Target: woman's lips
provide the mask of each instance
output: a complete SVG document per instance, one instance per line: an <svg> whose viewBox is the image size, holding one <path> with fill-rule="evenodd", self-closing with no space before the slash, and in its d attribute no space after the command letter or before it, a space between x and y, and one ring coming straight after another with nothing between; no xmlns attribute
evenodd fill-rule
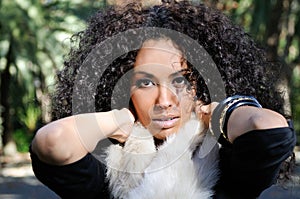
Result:
<svg viewBox="0 0 300 199"><path fill-rule="evenodd" d="M165 129L169 128L174 127L179 120L179 117L170 117L166 118L162 118L156 119L152 119L152 125L156 127L156 128Z"/></svg>

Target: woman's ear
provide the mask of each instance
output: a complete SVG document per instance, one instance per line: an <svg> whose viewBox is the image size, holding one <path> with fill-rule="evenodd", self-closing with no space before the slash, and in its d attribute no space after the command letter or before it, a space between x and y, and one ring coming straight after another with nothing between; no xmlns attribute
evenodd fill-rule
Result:
<svg viewBox="0 0 300 199"><path fill-rule="evenodd" d="M194 112L192 111L196 112L196 102L197 100L196 91L192 86L188 92L188 96L191 100L192 98L192 101L194 102L190 103L191 104L187 106L186 109L187 110L191 112Z"/></svg>
<svg viewBox="0 0 300 199"><path fill-rule="evenodd" d="M202 101L198 99L193 100L195 101L194 105L195 103L195 112L198 118L201 119L202 119L202 116L201 107L204 105Z"/></svg>

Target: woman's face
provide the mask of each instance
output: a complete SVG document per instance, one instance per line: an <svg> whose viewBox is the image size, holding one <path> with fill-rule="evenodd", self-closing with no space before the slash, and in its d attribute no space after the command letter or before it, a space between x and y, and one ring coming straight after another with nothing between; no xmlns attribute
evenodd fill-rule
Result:
<svg viewBox="0 0 300 199"><path fill-rule="evenodd" d="M181 126L189 119L194 108L193 98L194 94L193 90L188 90L189 83L183 76L187 68L187 64L183 59L180 51L173 45L172 41L165 39L161 39L159 40L149 40L144 43L136 58L131 88L131 98L139 121L158 139L162 139L171 134L176 133Z"/></svg>

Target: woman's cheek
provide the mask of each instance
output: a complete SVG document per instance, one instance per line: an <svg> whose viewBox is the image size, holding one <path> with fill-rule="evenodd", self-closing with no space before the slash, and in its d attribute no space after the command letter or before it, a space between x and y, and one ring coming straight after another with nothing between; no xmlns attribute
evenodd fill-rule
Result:
<svg viewBox="0 0 300 199"><path fill-rule="evenodd" d="M190 118L191 114L191 113L195 111L195 104L193 100L194 99L189 96L185 96L187 97L182 98L180 103L181 111L181 115L183 119L185 122Z"/></svg>
<svg viewBox="0 0 300 199"><path fill-rule="evenodd" d="M149 92L137 92L133 95L132 96L132 101L139 120L143 125L149 125L150 123L150 115L152 108L153 110L154 103L153 99L152 99L150 94L149 96ZM152 96L153 98L153 95Z"/></svg>

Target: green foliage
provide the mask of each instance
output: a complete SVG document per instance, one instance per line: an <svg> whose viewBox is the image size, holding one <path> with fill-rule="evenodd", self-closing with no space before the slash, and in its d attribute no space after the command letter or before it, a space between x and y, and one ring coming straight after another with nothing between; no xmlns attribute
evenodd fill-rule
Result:
<svg viewBox="0 0 300 199"><path fill-rule="evenodd" d="M33 135L39 124L50 121L49 112L49 95L52 91L54 82L54 76L57 70L61 68L63 64L63 57L67 54L70 43L69 39L74 33L84 29L86 18L96 11L96 7L100 7L105 5L106 1L87 1L83 0L69 1L49 0L51 1L29 0L2 0L0 3L1 12L0 13L0 73L3 74L8 65L10 76L7 89L9 94L7 98L9 105L8 107L1 106L5 102L1 102L0 109L9 113L10 117L9 121L12 128L3 129L2 123L4 118L0 119L1 123L0 128L4 134L12 134L20 150L27 148L18 145L26 144L28 137ZM12 50L9 56L9 46Z"/></svg>
<svg viewBox="0 0 300 199"><path fill-rule="evenodd" d="M34 132L37 126L37 122L38 122L41 115L41 111L39 107L33 105L29 105L25 110L18 114L21 122L25 125L29 132Z"/></svg>
<svg viewBox="0 0 300 199"><path fill-rule="evenodd" d="M300 132L300 94L300 66L299 66L294 69L294 71L291 86L291 101L293 113L294 125L296 132L299 132ZM300 134L298 133L298 144L300 144Z"/></svg>
<svg viewBox="0 0 300 199"><path fill-rule="evenodd" d="M21 152L28 152L29 146L32 139L32 134L28 134L24 129L19 129L15 130L13 134L13 138L16 144L17 148L18 151Z"/></svg>

